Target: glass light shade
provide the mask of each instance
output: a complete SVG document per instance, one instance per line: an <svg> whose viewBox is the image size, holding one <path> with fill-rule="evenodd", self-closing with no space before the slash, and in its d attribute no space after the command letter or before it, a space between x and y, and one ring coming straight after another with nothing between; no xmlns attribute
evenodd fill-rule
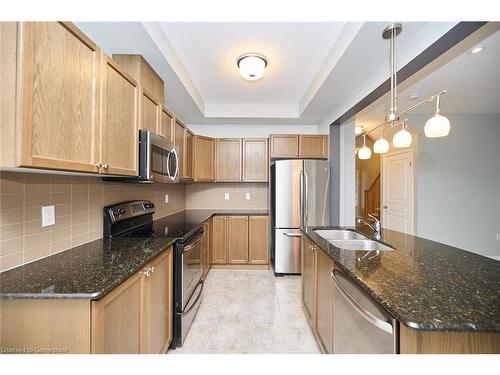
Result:
<svg viewBox="0 0 500 375"><path fill-rule="evenodd" d="M356 136L361 135L364 131L362 126L355 126L355 134Z"/></svg>
<svg viewBox="0 0 500 375"><path fill-rule="evenodd" d="M384 138L381 138L377 140L374 145L374 152L380 154L387 153L389 149L389 145L388 141Z"/></svg>
<svg viewBox="0 0 500 375"><path fill-rule="evenodd" d="M360 148L358 152L358 158L363 160L370 159L371 157L371 151L369 147L365 146L364 146Z"/></svg>
<svg viewBox="0 0 500 375"><path fill-rule="evenodd" d="M431 138L443 137L448 135L450 131L450 121L446 117L439 114L436 114L430 118L426 123L424 127L424 132L426 137Z"/></svg>
<svg viewBox="0 0 500 375"><path fill-rule="evenodd" d="M412 141L412 135L405 129L401 129L394 135L393 139L393 143L394 147L399 148L403 148L408 147L411 145Z"/></svg>
<svg viewBox="0 0 500 375"><path fill-rule="evenodd" d="M263 57L255 55L248 55L240 58L237 64L239 68L241 77L247 80L253 81L260 79L264 76L265 69L267 65L267 61Z"/></svg>

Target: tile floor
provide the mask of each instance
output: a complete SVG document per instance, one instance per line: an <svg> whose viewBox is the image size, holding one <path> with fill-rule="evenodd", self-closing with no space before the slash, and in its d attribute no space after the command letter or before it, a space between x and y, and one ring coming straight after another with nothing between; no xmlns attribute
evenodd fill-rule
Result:
<svg viewBox="0 0 500 375"><path fill-rule="evenodd" d="M208 274L205 284L203 301L182 347L177 349L173 353L321 353L301 305L300 290L300 276L287 276L277 279L272 272L267 270L234 270L212 269Z"/></svg>

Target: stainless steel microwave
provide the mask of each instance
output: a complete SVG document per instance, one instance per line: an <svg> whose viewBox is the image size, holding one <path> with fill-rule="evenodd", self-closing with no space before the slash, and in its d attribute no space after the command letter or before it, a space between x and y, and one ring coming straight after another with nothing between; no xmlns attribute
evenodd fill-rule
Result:
<svg viewBox="0 0 500 375"><path fill-rule="evenodd" d="M178 181L179 173L179 158L178 153L174 144L158 134L145 130L139 130L139 178L140 182L155 182L172 183Z"/></svg>
<svg viewBox="0 0 500 375"><path fill-rule="evenodd" d="M163 137L153 132L145 130L139 130L139 155L138 176L133 176L127 177L123 176L111 177L111 176L102 178L108 181L130 182L143 183L151 183L155 182L170 183L178 182L179 176L179 158L178 153L174 144Z"/></svg>

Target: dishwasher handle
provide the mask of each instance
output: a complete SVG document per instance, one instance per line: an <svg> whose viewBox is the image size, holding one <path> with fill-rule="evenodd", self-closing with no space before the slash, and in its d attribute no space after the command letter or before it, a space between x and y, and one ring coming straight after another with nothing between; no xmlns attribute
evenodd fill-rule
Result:
<svg viewBox="0 0 500 375"><path fill-rule="evenodd" d="M394 328L392 324L378 318L371 313L365 309L353 298L336 277L336 272L334 269L331 273L331 277L333 282L337 289L342 295L362 317L370 323L380 329L390 334L394 334Z"/></svg>

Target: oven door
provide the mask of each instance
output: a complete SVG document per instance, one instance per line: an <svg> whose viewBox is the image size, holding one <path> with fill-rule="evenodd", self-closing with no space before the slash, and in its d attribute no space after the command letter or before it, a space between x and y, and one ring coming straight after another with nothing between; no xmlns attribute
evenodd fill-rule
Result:
<svg viewBox="0 0 500 375"><path fill-rule="evenodd" d="M193 238L185 243L182 254L182 310L184 311L194 291L202 279L203 273L202 255L206 237L203 228Z"/></svg>
<svg viewBox="0 0 500 375"><path fill-rule="evenodd" d="M150 131L139 130L140 148L140 161L139 166L141 179L145 181L170 183L178 181L179 167L179 159L177 151L174 145L163 137Z"/></svg>

